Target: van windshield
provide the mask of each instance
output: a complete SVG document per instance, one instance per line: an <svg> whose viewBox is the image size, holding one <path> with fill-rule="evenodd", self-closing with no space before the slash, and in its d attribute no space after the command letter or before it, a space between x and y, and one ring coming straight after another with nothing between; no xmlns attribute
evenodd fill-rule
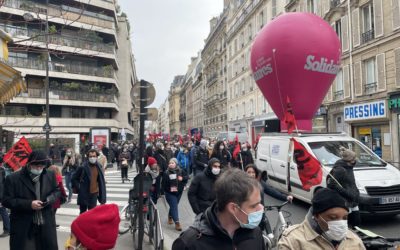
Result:
<svg viewBox="0 0 400 250"><path fill-rule="evenodd" d="M328 166L333 166L337 160L341 159L340 152L339 148L342 146L351 150L356 153L356 161L357 161L355 166L386 166L386 164L376 156L372 154L363 147L354 141L324 141L322 142L309 142L308 144L318 159L323 165Z"/></svg>

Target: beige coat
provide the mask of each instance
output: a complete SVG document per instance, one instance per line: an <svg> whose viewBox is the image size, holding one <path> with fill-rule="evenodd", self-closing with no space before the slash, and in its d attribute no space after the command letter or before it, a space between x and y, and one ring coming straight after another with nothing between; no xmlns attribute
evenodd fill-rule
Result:
<svg viewBox="0 0 400 250"><path fill-rule="evenodd" d="M338 250L366 250L360 238L356 234L349 230L347 234L345 239L335 248L329 241L322 236L315 232L311 227L307 219L300 224L298 224L290 227L284 231L281 238L278 243L278 249L281 250L293 249L294 250L320 250L322 249L327 250L331 249Z"/></svg>

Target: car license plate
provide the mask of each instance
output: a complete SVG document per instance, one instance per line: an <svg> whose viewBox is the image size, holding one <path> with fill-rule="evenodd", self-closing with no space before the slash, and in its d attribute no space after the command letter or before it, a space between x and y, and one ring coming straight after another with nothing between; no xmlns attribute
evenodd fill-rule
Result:
<svg viewBox="0 0 400 250"><path fill-rule="evenodd" d="M400 196L395 196L391 197L381 197L380 200L380 204L387 204L396 203L400 203Z"/></svg>

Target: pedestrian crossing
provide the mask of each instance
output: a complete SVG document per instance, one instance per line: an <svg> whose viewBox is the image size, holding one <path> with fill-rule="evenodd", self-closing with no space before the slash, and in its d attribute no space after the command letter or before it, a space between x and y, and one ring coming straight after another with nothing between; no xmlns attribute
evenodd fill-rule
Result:
<svg viewBox="0 0 400 250"><path fill-rule="evenodd" d="M133 187L133 183L132 180L137 173L133 168L128 170L128 178L132 181L123 183L122 183L121 179L121 175L120 171L115 169L107 169L105 175L106 184L107 200L107 204L113 203L119 206L120 209L128 203L129 189ZM73 194L71 202L63 204L56 212L56 223L61 226L57 227L57 231L70 232L70 226L73 220L78 216L80 211L77 202L77 194ZM63 180L64 186L68 196L68 191L65 185L65 180Z"/></svg>

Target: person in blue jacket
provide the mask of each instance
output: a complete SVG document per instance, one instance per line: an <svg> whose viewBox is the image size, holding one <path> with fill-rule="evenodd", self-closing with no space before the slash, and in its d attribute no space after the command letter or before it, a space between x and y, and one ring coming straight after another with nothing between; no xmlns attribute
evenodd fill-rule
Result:
<svg viewBox="0 0 400 250"><path fill-rule="evenodd" d="M183 145L180 149L177 155L177 158L179 165L183 171L185 171L188 176L190 170L189 170L191 163L190 157L190 153L188 149L187 145Z"/></svg>

